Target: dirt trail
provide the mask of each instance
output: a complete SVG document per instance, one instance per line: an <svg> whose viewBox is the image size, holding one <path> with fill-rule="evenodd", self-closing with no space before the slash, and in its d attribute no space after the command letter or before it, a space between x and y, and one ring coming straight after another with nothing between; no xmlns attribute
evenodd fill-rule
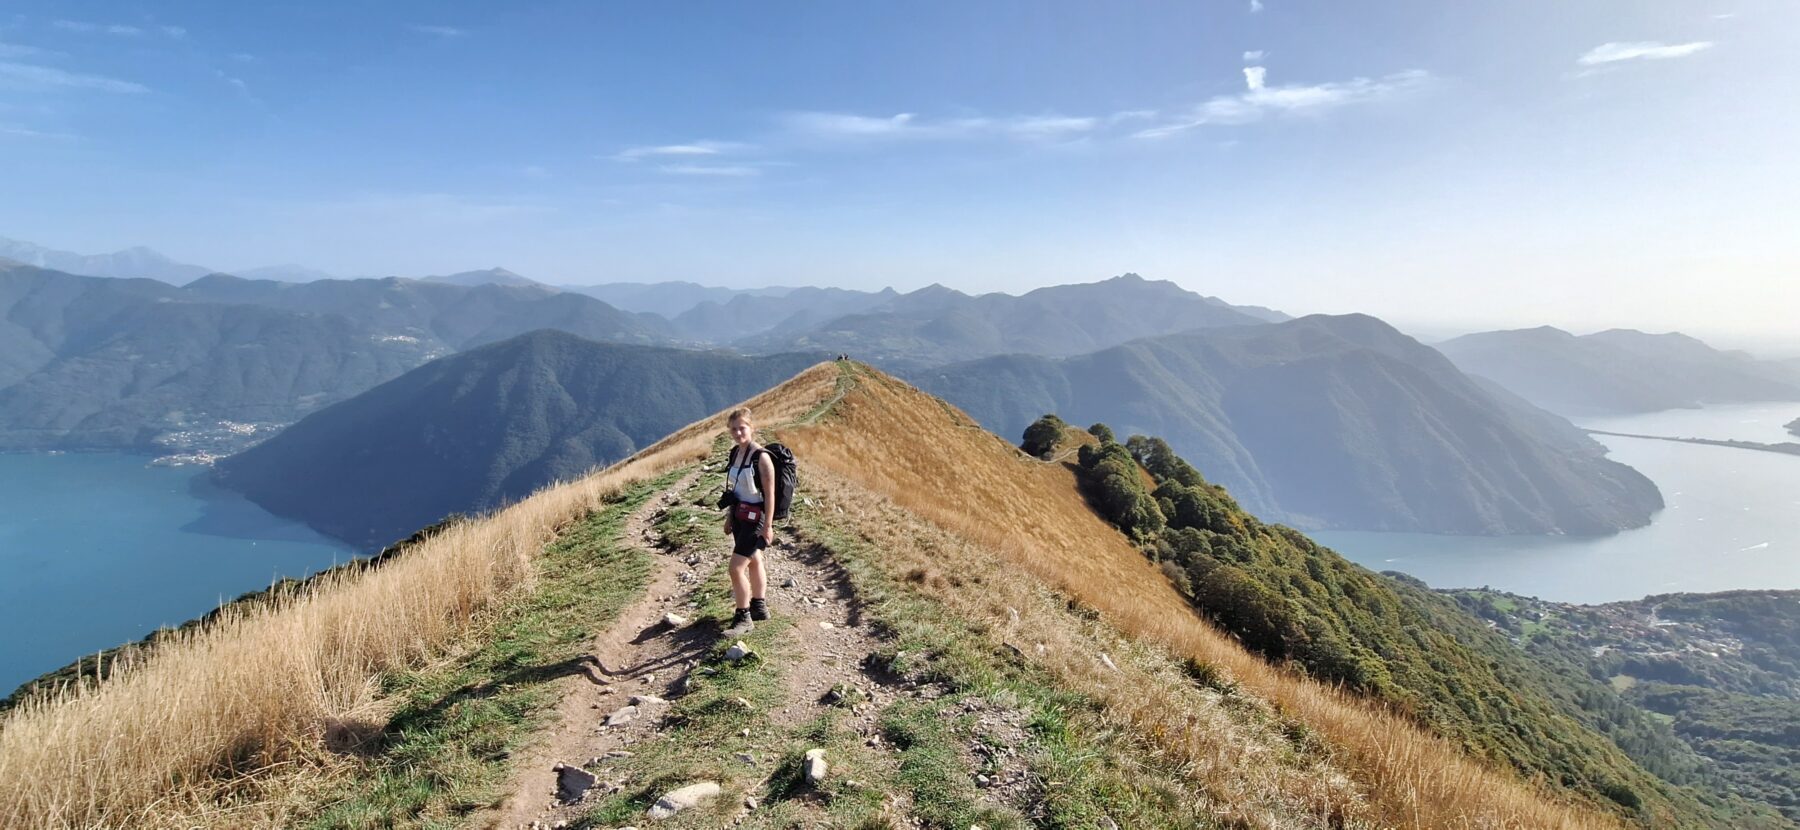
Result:
<svg viewBox="0 0 1800 830"><path fill-rule="evenodd" d="M667 699L686 669L715 639L712 631L685 626L674 630L664 624L665 615L674 612L692 616L681 603L706 576L695 571L679 556L654 544L656 534L652 527L656 517L680 502L680 496L701 476L698 470L652 498L625 520L621 541L655 555L655 569L642 597L622 612L617 622L596 637L589 652L593 659L587 673L562 679L561 699L552 726L529 750L522 752L516 762L513 792L495 811L477 816L470 826L488 828L528 827L557 809L558 763L580 766L629 742L628 731L645 729L658 715L654 706L640 707L641 716L633 723L599 729L610 714L630 704L632 696L648 695ZM719 563L702 561L700 567L708 570Z"/></svg>
<svg viewBox="0 0 1800 830"><path fill-rule="evenodd" d="M643 702L622 722L608 726L606 722L642 695L670 701L679 695L685 676L719 639L715 624L693 621L698 592L731 555L724 536L707 534L702 544L670 550L654 525L663 512L686 501L701 474L698 470L651 499L626 519L622 541L656 555L656 568L643 597L623 611L618 621L594 639L590 673L564 679L554 723L531 749L518 754L511 796L496 809L476 816L469 826L488 828L552 827L561 820L573 825L600 795L629 785L598 760L659 737L667 703ZM793 624L780 649L786 656L771 668L782 675L786 700L770 713L772 747L789 731L814 719L829 704L824 698L835 687L854 690L844 724L879 745L876 712L889 701L888 677L868 659L880 645L847 578L825 548L782 533L765 556L772 614ZM566 805L557 798L558 764L585 767L599 778L584 802ZM671 612L688 618L690 624L672 629L663 620Z"/></svg>

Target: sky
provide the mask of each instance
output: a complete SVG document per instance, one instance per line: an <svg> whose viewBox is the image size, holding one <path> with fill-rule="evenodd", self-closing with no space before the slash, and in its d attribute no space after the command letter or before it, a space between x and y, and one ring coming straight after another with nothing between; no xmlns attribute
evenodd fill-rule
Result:
<svg viewBox="0 0 1800 830"><path fill-rule="evenodd" d="M1795 336L1800 289L1800 3L1783 0L1518 0L1496 3L1235 0L1167 2L654 3L14 2L0 10L0 235L87 254L145 244L178 259L224 270L293 262L342 275L420 275L501 266L552 284L683 279L733 287L807 284L908 290L936 282L973 293L1092 281L1130 271L1237 302L1301 313L1359 311L1442 331L1542 324L1688 331L1747 342Z"/></svg>

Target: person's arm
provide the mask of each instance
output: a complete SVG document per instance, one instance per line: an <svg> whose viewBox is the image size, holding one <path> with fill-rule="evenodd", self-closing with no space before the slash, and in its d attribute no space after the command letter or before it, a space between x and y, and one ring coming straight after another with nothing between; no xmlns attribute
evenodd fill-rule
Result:
<svg viewBox="0 0 1800 830"><path fill-rule="evenodd" d="M769 452L761 452L757 459L757 474L763 485L764 504L761 521L761 535L765 543L772 544L773 538L772 515L775 508L776 495L773 463Z"/></svg>
<svg viewBox="0 0 1800 830"><path fill-rule="evenodd" d="M733 533L734 523L735 506L726 508L723 525L724 534L728 536ZM730 491L731 485L729 470L735 454L728 454L726 487Z"/></svg>

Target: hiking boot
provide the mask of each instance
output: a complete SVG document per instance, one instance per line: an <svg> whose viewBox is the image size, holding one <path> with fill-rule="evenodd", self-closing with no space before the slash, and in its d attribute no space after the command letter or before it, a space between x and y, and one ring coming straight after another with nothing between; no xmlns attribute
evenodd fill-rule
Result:
<svg viewBox="0 0 1800 830"><path fill-rule="evenodd" d="M726 628L723 633L725 637L740 637L750 632L754 627L750 609L737 609L730 627Z"/></svg>
<svg viewBox="0 0 1800 830"><path fill-rule="evenodd" d="M762 598L753 598L748 610L750 619L754 621L767 621L770 617L766 600Z"/></svg>

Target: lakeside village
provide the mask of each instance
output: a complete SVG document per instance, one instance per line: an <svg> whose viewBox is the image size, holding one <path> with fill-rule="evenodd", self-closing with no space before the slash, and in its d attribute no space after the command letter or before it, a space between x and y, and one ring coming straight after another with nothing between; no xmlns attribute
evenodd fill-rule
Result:
<svg viewBox="0 0 1800 830"><path fill-rule="evenodd" d="M163 453L150 462L151 466L211 466L221 459L244 449L278 432L288 424L282 423L253 423L219 420L207 424L189 425L159 434L153 441Z"/></svg>

